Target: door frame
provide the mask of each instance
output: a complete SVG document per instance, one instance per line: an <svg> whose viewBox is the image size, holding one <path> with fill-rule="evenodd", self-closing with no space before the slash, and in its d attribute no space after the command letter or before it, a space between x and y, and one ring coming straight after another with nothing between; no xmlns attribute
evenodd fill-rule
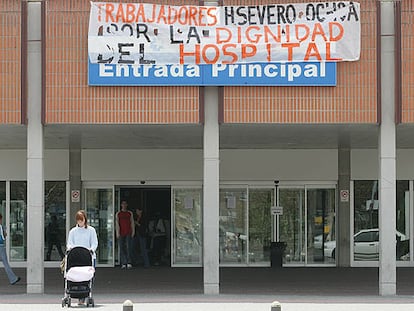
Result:
<svg viewBox="0 0 414 311"><path fill-rule="evenodd" d="M85 211L87 214L88 212L86 201L87 197L86 194L87 190L92 189L111 189L112 191L112 203L114 211L113 211L115 216L115 191L114 184L111 182L83 182L82 186L81 197L82 207ZM115 263L115 223L113 225L114 229L112 233L112 261L108 263L104 264L100 264L97 259L96 266L99 267L114 267ZM71 219L67 218L67 223L70 224L70 220Z"/></svg>
<svg viewBox="0 0 414 311"><path fill-rule="evenodd" d="M270 267L270 257L268 263L261 262L259 263L254 263L250 262L250 255L249 257L250 249L250 225L249 221L250 207L250 191L253 189L267 189L273 191L273 196L274 204L276 204L277 197L276 196L276 188L274 182L264 181L257 181L251 182L241 181L237 181L231 182L227 181L225 182L221 182L219 186L219 193L223 189L245 189L247 198L246 205L246 210L244 211L246 220L245 226L246 234L246 261L242 263L220 263L220 267ZM271 219L271 240L273 240L274 228L274 223Z"/></svg>
<svg viewBox="0 0 414 311"><path fill-rule="evenodd" d="M146 189L151 190L151 189L155 190L159 189L160 190L169 190L170 194L170 207L169 205L170 215L170 261L169 266L172 267L172 250L173 244L172 237L173 239L172 232L172 208L171 204L172 200L171 200L173 185L164 183L156 184L152 184L154 183L149 184L140 182L140 184L122 183L118 183L113 185L114 197L114 203L116 203L114 206L114 225L115 223L115 217L116 213L119 209L119 207L121 202L121 198L120 193L121 189ZM120 251L118 247L117 257L115 257L115 249L118 242L114 239L115 243L113 244L114 260L114 266L117 262L117 258L119 261L120 255ZM115 234L115 226L114 228L114 236Z"/></svg>
<svg viewBox="0 0 414 311"><path fill-rule="evenodd" d="M337 213L338 204L337 195L337 182L330 181L304 182L296 181L298 182L281 182L277 187L277 205L279 205L280 193L281 189L304 189L304 217L305 225L304 232L305 236L304 243L305 255L305 259L303 263L298 263L286 264L286 266L297 267L295 266L302 267L302 266L309 267L323 267L336 266L337 259L335 259L335 263L308 263L308 251L307 253L308 245L308 197L307 189L334 189L335 196L334 200L335 204L334 209L335 216ZM277 241L280 241L280 236L279 215L277 215ZM339 218L335 217L335 228L339 227L338 226L338 219Z"/></svg>
<svg viewBox="0 0 414 311"><path fill-rule="evenodd" d="M171 231L170 235L171 237L171 267L203 267L203 254L204 250L203 243L203 219L202 215L203 209L203 187L201 183L194 183L192 184L180 185L182 184L171 185L171 223L170 227ZM174 191L183 189L200 189L201 199L200 205L201 209L201 226L202 232L201 230L202 235L201 244L201 257L199 263L187 264L175 263L176 253L175 248L177 241L175 237L175 224L176 226L175 217L175 202Z"/></svg>
<svg viewBox="0 0 414 311"><path fill-rule="evenodd" d="M354 225L355 209L354 197L355 182L359 179L352 179L350 182L350 224L349 222L350 230L350 259L351 267L379 267L379 261L361 261L355 260L354 253L354 235L355 223ZM409 232L410 236L409 238L410 242L409 246L410 248L409 255L410 253L410 260L406 261L400 261L396 260L396 267L413 267L414 257L414 242L412 237L414 236L414 179L404 179L409 181L409 208L410 214L408 215L410 228Z"/></svg>

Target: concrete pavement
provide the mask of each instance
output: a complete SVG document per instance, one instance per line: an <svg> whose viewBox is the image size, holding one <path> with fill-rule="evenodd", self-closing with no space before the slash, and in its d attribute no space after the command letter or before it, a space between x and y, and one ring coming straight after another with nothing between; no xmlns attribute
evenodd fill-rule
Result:
<svg viewBox="0 0 414 311"><path fill-rule="evenodd" d="M136 311L271 311L271 302L253 302L234 303L224 302L212 302L208 303L204 302L182 303L169 302L161 303L147 303L133 302L133 310ZM408 303L315 303L280 303L281 311L392 311L413 311L414 304ZM0 310L5 311L42 311L63 310L60 304L43 304L0 304ZM94 309L101 311L123 311L123 303L97 303ZM83 306L77 306L76 304L69 309L88 309Z"/></svg>
<svg viewBox="0 0 414 311"><path fill-rule="evenodd" d="M414 268L398 268L397 283L397 296L385 297L378 296L378 268L284 268L279 270L263 268L223 268L220 272L221 295L202 295L202 268L180 268L156 267L149 269L136 268L126 271L116 268L98 268L93 293L97 311L122 311L122 303L129 298L134 304L134 311L222 311L271 311L271 303L278 300L281 304L281 311L392 311L414 310ZM13 287L7 283L4 271L0 270L0 311L17 310L41 311L62 310L61 301L63 294L63 278L57 268L47 268L45 272L45 295L26 295L26 280L25 269L15 269L23 280ZM87 309L76 305L75 299L72 309Z"/></svg>
<svg viewBox="0 0 414 311"><path fill-rule="evenodd" d="M224 294L211 296L199 294L179 295L173 295L153 294L149 295L131 294L94 294L95 309L102 311L123 311L123 304L127 299L133 301L133 311L271 311L272 302L279 301L282 311L392 311L414 311L414 296L394 296L390 297L370 296L327 296L267 295L228 295ZM0 295L0 311L43 311L62 310L61 303L62 295L49 294L41 295L17 294L13 295ZM84 306L78 306L75 298L70 309L88 309Z"/></svg>

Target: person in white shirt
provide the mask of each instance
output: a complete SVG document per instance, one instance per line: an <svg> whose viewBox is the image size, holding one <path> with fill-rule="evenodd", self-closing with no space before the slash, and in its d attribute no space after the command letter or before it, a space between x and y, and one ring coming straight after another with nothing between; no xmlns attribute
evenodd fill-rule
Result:
<svg viewBox="0 0 414 311"><path fill-rule="evenodd" d="M6 239L6 232L3 226L2 225L2 214L0 214L0 258L3 263L4 268L8 277L10 284L13 285L20 281L21 278L15 275L15 274L12 270L9 264L7 256L5 243Z"/></svg>
<svg viewBox="0 0 414 311"><path fill-rule="evenodd" d="M87 217L85 211L80 210L76 213L75 218L77 225L71 229L68 236L67 243L67 252L73 248L79 246L84 247L93 252L93 260L97 259L95 253L98 246L98 242L97 235L95 230L92 226L88 225Z"/></svg>
<svg viewBox="0 0 414 311"><path fill-rule="evenodd" d="M67 251L69 251L75 247L84 247L91 251L93 260L93 265L95 268L96 256L95 252L98 246L98 240L97 235L95 230L92 226L88 225L87 217L85 211L80 210L75 214L75 218L77 225L70 230L67 241ZM80 305L84 304L84 300L82 297L79 301Z"/></svg>

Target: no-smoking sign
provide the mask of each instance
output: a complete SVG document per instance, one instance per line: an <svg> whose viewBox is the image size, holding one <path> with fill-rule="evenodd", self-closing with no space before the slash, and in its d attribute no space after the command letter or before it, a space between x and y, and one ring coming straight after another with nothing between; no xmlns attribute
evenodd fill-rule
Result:
<svg viewBox="0 0 414 311"><path fill-rule="evenodd" d="M340 196L341 202L349 202L349 190L341 190L340 192Z"/></svg>
<svg viewBox="0 0 414 311"><path fill-rule="evenodd" d="M71 193L71 199L72 203L75 203L80 202L80 190L72 190Z"/></svg>

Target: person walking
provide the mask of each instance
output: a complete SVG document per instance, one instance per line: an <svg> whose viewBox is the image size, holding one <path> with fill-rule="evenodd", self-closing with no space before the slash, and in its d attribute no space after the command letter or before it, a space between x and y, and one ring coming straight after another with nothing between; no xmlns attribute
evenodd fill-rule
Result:
<svg viewBox="0 0 414 311"><path fill-rule="evenodd" d="M88 249L92 254L93 267L97 266L96 265L96 250L98 246L98 240L97 236L96 231L92 226L88 225L88 220L85 211L79 210L75 215L76 225L70 231L68 235L67 242L67 251L69 251L75 247L83 247ZM79 298L79 305L83 305L85 302L85 298Z"/></svg>
<svg viewBox="0 0 414 311"><path fill-rule="evenodd" d="M9 264L6 251L6 244L5 246L6 238L7 234L5 229L2 224L2 214L0 214L0 258L3 263L5 271L11 285L14 285L22 279L14 273Z"/></svg>
<svg viewBox="0 0 414 311"><path fill-rule="evenodd" d="M116 213L116 235L119 242L120 254L120 259L121 269L128 269L132 268L132 254L131 250L132 246L132 239L135 235L135 226L133 214L132 212L128 210L128 204L126 200L121 200L121 210Z"/></svg>

